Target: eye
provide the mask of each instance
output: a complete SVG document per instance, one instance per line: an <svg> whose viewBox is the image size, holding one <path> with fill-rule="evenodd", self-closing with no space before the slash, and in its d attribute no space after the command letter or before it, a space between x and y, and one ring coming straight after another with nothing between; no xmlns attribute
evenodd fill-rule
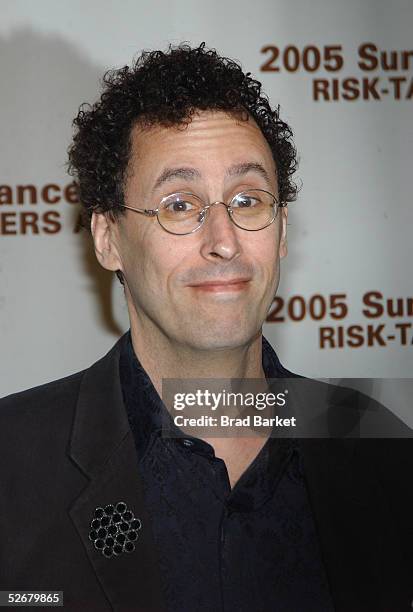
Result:
<svg viewBox="0 0 413 612"><path fill-rule="evenodd" d="M257 195L245 194L239 194L233 199L231 207L234 208L252 208L257 206L261 204L261 201Z"/></svg>
<svg viewBox="0 0 413 612"><path fill-rule="evenodd" d="M163 200L160 213L165 218L180 220L190 218L192 218L198 214L202 207L202 203L198 197L192 194L187 193L177 193L169 196Z"/></svg>
<svg viewBox="0 0 413 612"><path fill-rule="evenodd" d="M184 200L176 200L172 202L171 202L165 206L165 210L169 213L180 213L189 212L194 209L194 205L189 202Z"/></svg>
<svg viewBox="0 0 413 612"><path fill-rule="evenodd" d="M169 195L163 199L159 207L158 220L162 227L167 231L173 234L189 234L199 228L203 221L201 215L203 204L201 199L197 196L193 194L180 192Z"/></svg>

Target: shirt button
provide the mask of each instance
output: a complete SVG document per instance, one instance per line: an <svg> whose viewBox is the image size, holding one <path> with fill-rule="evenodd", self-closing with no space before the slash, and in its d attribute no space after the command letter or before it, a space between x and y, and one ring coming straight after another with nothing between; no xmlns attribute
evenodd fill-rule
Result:
<svg viewBox="0 0 413 612"><path fill-rule="evenodd" d="M182 442L183 446L190 448L194 446L194 442L191 440L187 439L183 439Z"/></svg>

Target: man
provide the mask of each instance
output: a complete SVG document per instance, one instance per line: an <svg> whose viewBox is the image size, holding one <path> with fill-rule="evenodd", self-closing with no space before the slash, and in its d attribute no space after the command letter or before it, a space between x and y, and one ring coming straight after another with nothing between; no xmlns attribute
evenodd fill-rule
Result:
<svg viewBox="0 0 413 612"><path fill-rule="evenodd" d="M77 129L70 152L71 170L78 178L85 219L92 232L97 258L104 268L116 272L124 287L131 329L108 354L84 372L8 398L1 404L4 475L2 475L0 589L64 591L64 609L80 610L304 612L407 611L413 598L411 535L412 497L400 475L408 467L407 440L384 441L310 440L262 436L238 437L162 437L163 424L169 413L161 399L163 379L277 379L295 376L286 370L262 335L262 326L279 282L280 260L286 255L287 205L297 195L291 176L297 164L290 129L270 106L259 85L234 62L204 48L181 47L142 55L133 67L107 74L102 98L92 107L83 108L75 121ZM305 402L315 405L309 393Z"/></svg>

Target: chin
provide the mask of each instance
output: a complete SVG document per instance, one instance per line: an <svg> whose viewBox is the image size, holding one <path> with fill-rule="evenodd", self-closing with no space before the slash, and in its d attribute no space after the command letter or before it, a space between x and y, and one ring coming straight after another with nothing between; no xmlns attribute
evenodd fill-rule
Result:
<svg viewBox="0 0 413 612"><path fill-rule="evenodd" d="M219 326L215 327L205 324L205 328L200 327L186 343L196 350L215 351L233 349L250 344L257 336L262 327L243 328L231 326L225 329Z"/></svg>

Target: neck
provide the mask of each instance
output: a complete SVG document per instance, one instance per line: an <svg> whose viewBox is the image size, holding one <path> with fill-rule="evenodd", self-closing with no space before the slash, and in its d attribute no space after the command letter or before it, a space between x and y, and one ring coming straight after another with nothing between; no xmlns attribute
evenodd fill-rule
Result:
<svg viewBox="0 0 413 612"><path fill-rule="evenodd" d="M261 331L247 344L240 346L209 351L196 349L190 346L176 343L160 334L153 334L149 337L131 323L131 334L134 351L157 391L161 396L162 379L167 378L195 379L199 378L236 379L264 379L265 375L262 366L262 338Z"/></svg>

